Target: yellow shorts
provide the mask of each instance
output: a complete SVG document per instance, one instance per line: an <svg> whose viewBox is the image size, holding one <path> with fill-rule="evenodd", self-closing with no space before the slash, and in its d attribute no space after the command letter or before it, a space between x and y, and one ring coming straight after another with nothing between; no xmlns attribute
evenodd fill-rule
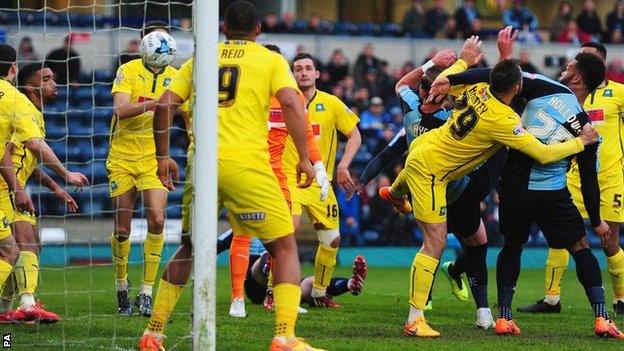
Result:
<svg viewBox="0 0 624 351"><path fill-rule="evenodd" d="M187 163L185 167L185 182L183 190L182 207L182 234L185 235L189 234L191 230L192 212L192 204L194 197L194 187L192 182L193 158L193 154L187 154Z"/></svg>
<svg viewBox="0 0 624 351"><path fill-rule="evenodd" d="M624 170L620 167L616 167L598 175L601 199L600 200L600 213L603 220L620 223L624 222ZM584 219L589 217L583 203L583 199L580 186L580 178L578 174L578 168L573 168L568 175L568 188L572 195L574 203L576 204Z"/></svg>
<svg viewBox="0 0 624 351"><path fill-rule="evenodd" d="M304 208L313 224L321 224L326 229L339 229L339 210L336 197L332 187L329 188L328 196L325 202L320 201L321 189L315 182L308 188L299 188L295 185L289 184L291 195L292 207L291 212L293 216L301 216Z"/></svg>
<svg viewBox="0 0 624 351"><path fill-rule="evenodd" d="M0 192L0 211L3 215L8 221L10 223L22 221L27 222L33 225L37 225L36 217L33 213L27 212L20 212L15 209L12 197L8 189L2 189Z"/></svg>
<svg viewBox="0 0 624 351"><path fill-rule="evenodd" d="M266 163L241 164L241 161L227 160L218 160L218 187L219 207L225 207L228 211L228 217L235 233L243 233L251 237L257 237L263 241L268 242L292 234L294 230L290 213L287 203L280 189L279 183L268 162Z"/></svg>
<svg viewBox="0 0 624 351"><path fill-rule="evenodd" d="M446 221L446 194L447 182L441 181L430 171L425 162L420 148L414 148L409 152L403 172L412 197L412 205L415 218L426 223L442 223Z"/></svg>
<svg viewBox="0 0 624 351"><path fill-rule="evenodd" d="M157 189L167 190L163 185L157 176L157 172L158 164L155 158L143 161L133 162L112 157L108 157L106 164L107 172L108 172L110 196L113 197L119 196L134 188L139 192L144 190Z"/></svg>

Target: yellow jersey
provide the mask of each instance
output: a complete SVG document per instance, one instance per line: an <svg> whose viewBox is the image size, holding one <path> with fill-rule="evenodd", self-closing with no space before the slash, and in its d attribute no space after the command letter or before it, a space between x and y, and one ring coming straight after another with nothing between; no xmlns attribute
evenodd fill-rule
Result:
<svg viewBox="0 0 624 351"><path fill-rule="evenodd" d="M109 157L117 158L130 161L138 161L155 157L155 147L153 135L153 109L136 116L121 120L113 114L111 122ZM151 100L158 100L164 91L168 89L173 79L179 73L173 66L167 66L155 73L144 65L141 59L136 59L120 66L112 87L112 94L119 93L125 93L131 96L130 103L139 103Z"/></svg>
<svg viewBox="0 0 624 351"><path fill-rule="evenodd" d="M17 171L18 179L23 186L36 167L37 161L34 154L28 150L23 146L23 142L35 138L44 139L45 129L42 114L28 98L20 92L9 82L5 80L0 80L0 152L4 155L5 147L8 141L15 144L16 148L12 156L12 159ZM0 189L7 189L8 187L4 179L0 177Z"/></svg>
<svg viewBox="0 0 624 351"><path fill-rule="evenodd" d="M409 149L417 147L421 149L426 164L432 174L442 181L448 181L457 180L471 171L486 160L501 147L505 145L518 150L532 157L541 163L550 163L581 151L585 149L579 137L566 142L550 145L543 144L524 129L520 117L508 106L491 93L488 83L479 83L472 85L468 85L458 98L452 115L443 126L425 133L413 142Z"/></svg>
<svg viewBox="0 0 624 351"><path fill-rule="evenodd" d="M352 112L338 97L316 89L316 92L307 104L307 108L311 125L317 141L321 154L321 158L325 166L330 182L333 178L334 168L335 164L338 140L337 130L344 135L349 134L357 125L359 121L359 117ZM297 149L290 135L286 142L282 160L284 172L289 182L293 184L296 180L296 172L295 168L299 158Z"/></svg>
<svg viewBox="0 0 624 351"><path fill-rule="evenodd" d="M232 160L241 161L245 164L254 163L269 164L268 140L269 107L270 97L276 95L279 90L283 88L297 89L296 83L290 71L288 63L281 55L277 54L254 42L242 40L233 40L220 43L217 51L219 73L218 82L219 91L218 126L218 156L220 160Z"/></svg>
<svg viewBox="0 0 624 351"><path fill-rule="evenodd" d="M586 99L583 106L602 139L599 148L599 174L606 174L613 169L617 167L624 168L624 84L611 81L607 81L607 84L603 87L598 88L591 94ZM568 174L571 180L581 182L576 171L577 165L574 161L571 171Z"/></svg>

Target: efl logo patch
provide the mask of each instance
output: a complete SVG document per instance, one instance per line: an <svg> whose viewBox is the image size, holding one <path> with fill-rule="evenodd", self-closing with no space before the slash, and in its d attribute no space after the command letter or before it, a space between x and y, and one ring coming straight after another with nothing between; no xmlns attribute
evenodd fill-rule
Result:
<svg viewBox="0 0 624 351"><path fill-rule="evenodd" d="M171 79L172 78L165 78L163 82L163 86L166 87L168 87L170 85Z"/></svg>
<svg viewBox="0 0 624 351"><path fill-rule="evenodd" d="M118 186L118 185L117 181L112 181L110 184L111 191L117 190Z"/></svg>
<svg viewBox="0 0 624 351"><path fill-rule="evenodd" d="M241 213L236 215L239 220L244 221L264 221L266 218L266 214L263 212L249 212L247 213Z"/></svg>
<svg viewBox="0 0 624 351"><path fill-rule="evenodd" d="M440 208L440 212L439 215L441 216L445 216L447 211L446 206L444 206Z"/></svg>
<svg viewBox="0 0 624 351"><path fill-rule="evenodd" d="M123 82L124 76L122 72L121 74L121 71L117 73L115 80L115 84L120 84L122 80Z"/></svg>
<svg viewBox="0 0 624 351"><path fill-rule="evenodd" d="M613 93L612 89L605 89L603 93L603 97L613 97Z"/></svg>
<svg viewBox="0 0 624 351"><path fill-rule="evenodd" d="M525 133L526 133L526 131L522 124L518 124L513 130L513 134L517 136L517 135L521 135Z"/></svg>
<svg viewBox="0 0 624 351"><path fill-rule="evenodd" d="M3 225L5 229L8 228L10 223L9 222L7 217L4 217L2 221Z"/></svg>
<svg viewBox="0 0 624 351"><path fill-rule="evenodd" d="M315 110L316 112L320 112L325 111L325 108L323 103L317 103L315 106Z"/></svg>
<svg viewBox="0 0 624 351"><path fill-rule="evenodd" d="M603 123L605 120L605 116L604 109L593 109L591 110L587 110L587 112L589 116L592 123Z"/></svg>

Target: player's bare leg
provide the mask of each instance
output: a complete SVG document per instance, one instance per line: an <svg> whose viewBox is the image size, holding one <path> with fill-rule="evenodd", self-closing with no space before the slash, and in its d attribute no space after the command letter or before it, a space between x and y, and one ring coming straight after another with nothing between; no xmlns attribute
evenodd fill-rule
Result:
<svg viewBox="0 0 624 351"><path fill-rule="evenodd" d="M439 259L446 245L447 227L446 222L440 223L427 223L417 220L419 226L423 234L423 244L420 250L416 255L412 264L410 274L410 296L409 300L410 306L409 314L407 322L404 327L405 334L410 336L427 337L439 337L440 333L432 329L425 320L423 311L425 307L432 285L435 273L439 263Z"/></svg>
<svg viewBox="0 0 624 351"><path fill-rule="evenodd" d="M158 287L152 313L146 329L143 335L139 341L139 351L156 351L161 349L164 330L170 316L178 301L182 287L187 283L193 265L192 244L191 239L189 235L183 235L181 245L170 260L165 269Z"/></svg>
<svg viewBox="0 0 624 351"><path fill-rule="evenodd" d="M135 300L135 305L143 316L150 316L152 311L152 292L157 273L159 267L164 240L164 233L165 209L167 202L167 191L160 189L150 189L142 192L142 196L144 205L147 210L147 218L148 232L144 244L143 251L144 263L143 275L140 290Z"/></svg>
<svg viewBox="0 0 624 351"><path fill-rule="evenodd" d="M58 315L45 310L42 305L36 302L34 294L37 286L39 275L39 262L38 258L40 247L40 239L38 233L37 227L26 221L16 221L12 223L13 231L17 245L20 250L20 254L14 266L16 281L17 292L20 297L19 305L14 314L14 320L18 322L32 322L34 321L45 324L49 324L58 322Z"/></svg>
<svg viewBox="0 0 624 351"><path fill-rule="evenodd" d="M4 239L0 240L0 285L4 285L10 279L14 279L11 274L13 270L13 266L19 255L20 251L13 236L10 235ZM13 323L13 312L10 304L9 308L4 310L0 315L0 324Z"/></svg>
<svg viewBox="0 0 624 351"><path fill-rule="evenodd" d="M115 273L118 307L118 313L122 315L132 315L133 309L129 296L129 285L127 277L127 268L130 250L130 242L131 224L137 193L134 187L125 193L112 199L114 210L114 227L111 239L112 257Z"/></svg>

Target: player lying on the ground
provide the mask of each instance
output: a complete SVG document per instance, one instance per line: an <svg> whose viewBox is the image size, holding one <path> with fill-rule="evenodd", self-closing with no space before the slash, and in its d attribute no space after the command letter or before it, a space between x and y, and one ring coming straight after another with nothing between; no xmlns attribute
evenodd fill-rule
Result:
<svg viewBox="0 0 624 351"><path fill-rule="evenodd" d="M133 315L133 305L129 298L130 289L127 272L127 268L131 245L129 238L131 233L131 224L137 197L141 196L147 215L147 233L143 247L144 266L139 293L133 302L142 316L150 316L152 309L152 291L159 265L164 241L164 220L168 192L156 175L157 164L153 139L152 117L158 100L179 71L170 65L175 57L175 43L170 36L167 24L161 21L147 22L141 33L141 57L119 66L112 88L112 93L114 100L114 115L112 115L110 149L106 163L109 181L109 191L114 210L114 228L111 237L111 244L117 300L118 313L122 315ZM184 104L181 109L188 110ZM177 167L172 162L171 167Z"/></svg>
<svg viewBox="0 0 624 351"><path fill-rule="evenodd" d="M448 184L447 195L449 222L449 231L453 232L463 244L465 252L458 261L466 263L470 285L477 308L477 326L484 329L495 325L488 303L487 294L487 267L486 262L487 238L480 214L480 203L494 187L499 179L500 172L507 151L503 148L476 170L459 180ZM427 98L431 84L442 70L455 62L455 54L449 50L439 53L429 62L404 76L395 86L404 114L404 127L383 151L367 164L361 177L360 183L349 191L354 191L366 184L383 169L388 162L399 159L407 150L412 141L427 131L437 128L444 124L451 113L446 102L437 104L423 103ZM454 293L460 300L467 300L468 292L455 266L448 262L441 267L449 279ZM380 189L380 196L395 205L400 212L409 213L411 208L405 194L394 196L388 187ZM470 51L462 51L460 57L465 61L471 61Z"/></svg>
<svg viewBox="0 0 624 351"><path fill-rule="evenodd" d="M319 351L294 335L301 293L300 282L300 266L293 226L287 204L280 192L279 185L270 167L267 141L268 103L271 96L276 96L280 102L288 130L296 146L299 161L296 167L295 179L299 180L305 174L305 181L299 186L308 188L314 179L315 171L308 157L304 110L298 99L295 82L284 59L254 42L261 29L258 14L251 2L237 1L229 5L224 14L224 31L228 40L219 44L219 58L218 161L218 195L220 206L226 208L231 215L230 220L234 230L263 240L274 261L275 332L269 350L280 351ZM138 344L140 351L163 351L164 328L179 298L181 288L187 281L192 267L192 245L190 236L185 236L179 249L167 265L159 285L151 318ZM181 68L178 75L160 99L154 115L154 133L159 179L169 189L174 189L169 166L169 130L173 114L184 101L194 99L193 78L193 59L189 59Z"/></svg>
<svg viewBox="0 0 624 351"><path fill-rule="evenodd" d="M603 241L603 250L606 256L614 294L613 301L613 309L616 316L624 315L624 252L620 247L619 241L621 226L624 221L624 212L622 203L624 194L624 151L621 146L624 142L624 89L624 85L610 80L606 79L584 100L584 106L589 116L602 138L598 151L600 168L598 172L598 181L601 193L600 200L600 214L612 230L608 241ZM517 311L536 313L557 313L561 311L560 294L560 284L569 261L569 254L567 250L550 248L545 269L545 297L531 305L520 307ZM579 209L584 219L589 218L582 194L581 180L578 163L574 161L567 175L568 186L575 204ZM579 52L593 54L606 62L607 50L602 44L592 42L583 45Z"/></svg>
<svg viewBox="0 0 624 351"><path fill-rule="evenodd" d="M45 324L56 323L59 319L57 314L45 310L42 304L34 300L39 278L39 263L38 258L41 248L36 218L34 210L24 211L14 207L10 189L24 188L31 176L40 184L49 188L67 207L70 212L75 212L78 208L76 201L58 184L46 174L37 168L38 161L54 170L60 175L68 175L68 182L79 187L89 184L87 178L79 173L69 172L59 161L45 141L45 128L42 110L45 103L52 101L58 93L52 70L41 61L25 65L18 73L18 83L20 90L29 100L28 113L32 120L27 133L15 132L6 146L4 157L10 157L16 174L2 174L7 179L0 181L0 208L6 213L12 228L20 253L13 270L14 278L5 284L2 290L4 313L0 315L0 319L19 323L28 322L37 322ZM14 312L12 308L13 297L16 293L20 297L19 306Z"/></svg>
<svg viewBox="0 0 624 351"><path fill-rule="evenodd" d="M250 301L255 304L263 304L267 295L267 286L269 282L270 262L269 254L260 240L255 238L251 240L249 252L249 258L248 269L244 281L244 290L245 294ZM362 291L367 274L367 264L364 256L357 256L354 261L353 266L353 272L351 278L332 278L327 290L327 294L332 298L341 295L350 291L353 295L359 295ZM314 307L314 300L311 294L314 281L314 276L310 276L303 279L300 284L302 291L302 301L307 303ZM232 245L234 236L230 230L218 237L217 248L217 254L229 249Z"/></svg>
<svg viewBox="0 0 624 351"><path fill-rule="evenodd" d="M586 241L583 222L566 186L566 174L571 158L575 157L580 169L583 198L588 207L591 224L599 235L606 238L610 235L610 227L601 219L599 208L600 191L597 179L597 156L598 144L592 144L567 158L547 164L538 164L531 157L511 149L503 171L500 189L500 218L501 232L505 237L505 244L498 257L497 274L499 316L496 326L496 333L502 335L517 335L521 332L512 317L511 306L517 280L519 275L522 248L528 239L531 225L537 223L551 246L566 249L571 252L576 262L578 278L584 288L595 314L595 334L624 340L624 336L610 319L606 310L600 268ZM583 134L583 129L592 127L587 114L579 105L603 80L606 69L604 63L594 55L580 53L566 68L560 79L561 83L553 81L543 76L510 71L509 80L519 78L521 88L514 95L527 101L523 114L523 126L515 130L517 134L532 134L545 144L558 145L575 139ZM448 92L449 85L471 85L490 80L497 74L493 69L477 69L452 75L434 82L432 90L443 96ZM508 61L513 51L513 41L499 42L500 57Z"/></svg>
<svg viewBox="0 0 624 351"><path fill-rule="evenodd" d="M400 173L395 183L399 186L406 183L413 198L413 212L423 233L423 246L415 256L410 275L410 311L404 330L407 335L422 337L436 337L441 335L427 324L423 311L439 259L446 245L447 227L447 212L446 193L448 182L460 179L505 146L517 149L544 164L556 161L583 150L585 144L597 143L598 135L591 126L585 126L582 136L563 143L546 145L530 134L523 132L521 120L509 105L522 86L521 73L518 64L511 60L503 60L494 67L489 84L483 83L468 86L462 90L450 119L441 127L425 133L412 143L404 170ZM446 75L467 69L465 61L459 60L442 74ZM466 43L479 50L480 44L477 37Z"/></svg>
<svg viewBox="0 0 624 351"><path fill-rule="evenodd" d="M281 191L287 203L291 208L291 192L282 165L282 156L289 133L285 123L281 106L276 97L272 95L270 102L268 144L271 167L280 184ZM249 256L249 250L251 238L241 233L235 233L230 250L230 269L232 290L229 316L242 318L246 316L243 288L244 280L247 275ZM315 135L309 120L309 116L306 109L306 134L309 157L316 170L315 180L320 189L320 201L325 201L331 186L316 140ZM264 304L266 309L272 309L274 302L272 290L272 272L267 285L266 299ZM276 46L268 44L266 48L281 55L280 49ZM302 93L298 91L302 106L305 106L306 100Z"/></svg>

